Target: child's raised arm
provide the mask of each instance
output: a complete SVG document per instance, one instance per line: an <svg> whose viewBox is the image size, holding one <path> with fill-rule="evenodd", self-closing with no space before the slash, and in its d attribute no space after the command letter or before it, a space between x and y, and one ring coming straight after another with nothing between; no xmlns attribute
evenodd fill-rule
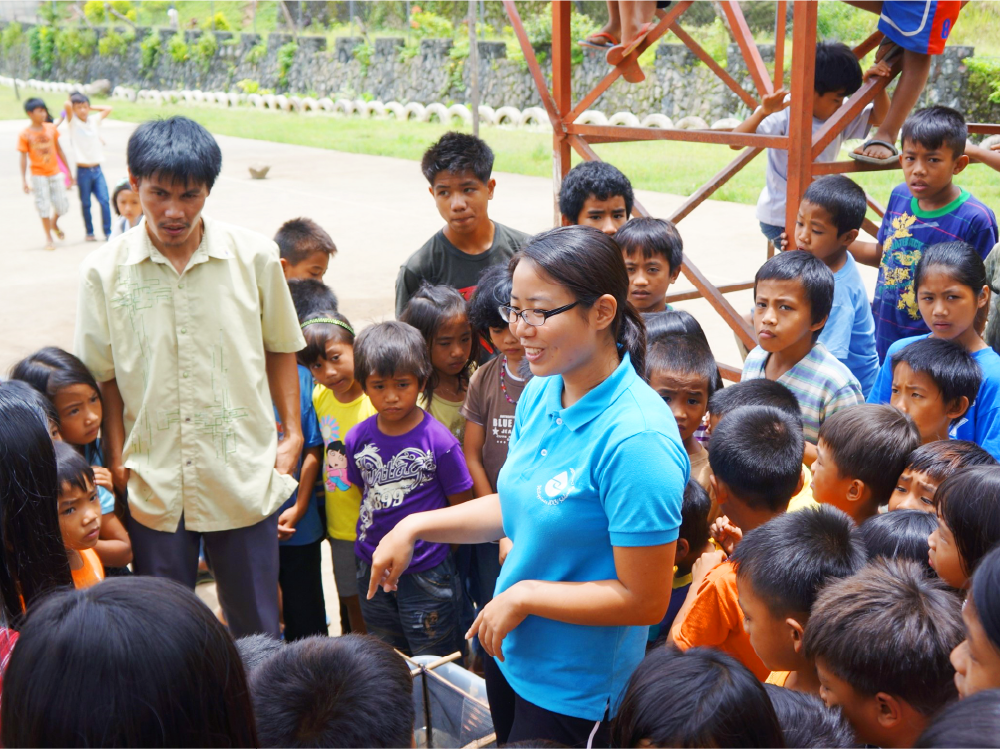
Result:
<svg viewBox="0 0 1000 749"><path fill-rule="evenodd" d="M783 89L762 97L762 104L745 120L733 129L734 133L755 133L762 122L766 117L781 111L790 105L790 99L786 101L787 91ZM741 150L745 146L731 145L731 150Z"/></svg>
<svg viewBox="0 0 1000 749"><path fill-rule="evenodd" d="M970 161L974 163L980 163L1000 172L1000 144L989 149L967 142L965 150L965 155L969 156Z"/></svg>
<svg viewBox="0 0 1000 749"><path fill-rule="evenodd" d="M113 109L113 107L109 105L92 105L91 110L99 114L102 120L110 115Z"/></svg>

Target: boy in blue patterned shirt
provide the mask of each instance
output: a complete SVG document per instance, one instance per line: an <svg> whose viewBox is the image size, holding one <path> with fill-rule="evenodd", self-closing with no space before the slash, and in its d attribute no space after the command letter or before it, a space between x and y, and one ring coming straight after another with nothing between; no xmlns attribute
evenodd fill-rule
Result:
<svg viewBox="0 0 1000 749"><path fill-rule="evenodd" d="M792 251L779 254L766 261L755 277L754 325L759 345L747 356L742 373L742 380L765 378L785 384L797 398L802 413L805 448L804 462L810 466L815 459L819 430L824 420L837 411L864 401L858 381L844 365L831 355L818 339L832 308L835 284L833 274L820 259L807 252Z"/></svg>
<svg viewBox="0 0 1000 749"><path fill-rule="evenodd" d="M900 339L928 333L919 311L913 288L913 271L924 249L935 244L958 240L968 242L985 259L997 242L998 230L994 212L952 181L970 162L965 150L968 132L963 116L955 110L942 106L933 106L914 112L905 122L901 135L902 151L900 156L905 182L893 190L875 243L855 242L850 249L858 262L879 268L873 311L876 329L876 346L879 359L883 362L891 344Z"/></svg>

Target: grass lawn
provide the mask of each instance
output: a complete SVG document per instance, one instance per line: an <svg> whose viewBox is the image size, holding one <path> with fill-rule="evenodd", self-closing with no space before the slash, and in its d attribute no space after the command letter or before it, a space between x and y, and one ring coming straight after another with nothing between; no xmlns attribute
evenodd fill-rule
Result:
<svg viewBox="0 0 1000 749"><path fill-rule="evenodd" d="M216 134L227 135L373 155L389 156L417 161L428 146L450 128L441 124L359 119L321 114L296 115L273 111L173 105L159 107L143 104L114 101L114 118L135 122L178 114L191 117ZM688 196L736 156L736 152L719 145L672 142L644 142L598 145L594 150L629 176L635 188ZM552 174L551 137L548 133L485 126L480 133L496 152L496 170L548 178ZM765 160L763 153L712 197L719 200L755 204L763 183ZM986 167L972 164L957 181L993 209L1000 208L1000 176ZM901 181L901 171L852 174L878 202L885 203L892 188ZM12 89L0 88L0 119L24 118L22 105L15 97ZM22 101L31 95L41 96L53 111L61 106L63 94L21 90Z"/></svg>

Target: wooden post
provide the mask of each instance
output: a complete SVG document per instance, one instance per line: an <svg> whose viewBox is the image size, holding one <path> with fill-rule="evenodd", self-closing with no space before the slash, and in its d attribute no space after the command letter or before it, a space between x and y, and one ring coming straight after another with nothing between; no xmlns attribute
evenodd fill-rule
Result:
<svg viewBox="0 0 1000 749"><path fill-rule="evenodd" d="M788 144L787 199L785 225L790 249L794 247L794 233L787 230L795 225L799 203L812 178L812 108L814 88L817 4L809 0L794 0L792 59L791 102L789 109Z"/></svg>
<svg viewBox="0 0 1000 749"><path fill-rule="evenodd" d="M571 68L572 70L570 28L572 4L566 0L555 0L552 4L553 21L552 26L552 90L555 107L561 115L572 110L571 91ZM553 131L554 225L561 225L561 217L558 204L558 197L562 182L571 167L571 147L559 123L553 123Z"/></svg>
<svg viewBox="0 0 1000 749"><path fill-rule="evenodd" d="M476 0L469 0L468 7L468 32L470 48L467 63L470 75L471 102L473 133L475 137L479 137L479 108L480 102L479 77L478 44L475 30L477 13Z"/></svg>

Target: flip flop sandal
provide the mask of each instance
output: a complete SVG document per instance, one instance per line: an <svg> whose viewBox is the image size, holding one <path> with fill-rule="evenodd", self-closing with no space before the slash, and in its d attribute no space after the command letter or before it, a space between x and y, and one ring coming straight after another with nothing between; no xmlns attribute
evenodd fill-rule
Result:
<svg viewBox="0 0 1000 749"><path fill-rule="evenodd" d="M55 251L56 249L55 245L51 243L47 243L44 248L47 251Z"/></svg>
<svg viewBox="0 0 1000 749"><path fill-rule="evenodd" d="M645 23L640 29L636 38L627 45L621 44L616 45L610 48L607 55L607 62L612 65L617 65L637 48L644 40L655 24L651 21Z"/></svg>
<svg viewBox="0 0 1000 749"><path fill-rule="evenodd" d="M883 146L893 152L890 157L880 158L869 156L861 153L849 152L849 157L860 162L878 165L892 164L898 162L899 153L894 145L885 141L875 139L871 139L864 142L862 148L865 149L872 145L878 145Z"/></svg>
<svg viewBox="0 0 1000 749"><path fill-rule="evenodd" d="M58 239L60 240L64 240L65 238L65 234L63 230L54 227L53 231Z"/></svg>
<svg viewBox="0 0 1000 749"><path fill-rule="evenodd" d="M598 32L586 38L578 41L578 45L593 48L607 50L614 46L619 44L619 40L608 32ZM602 44L597 42L597 40L604 37L609 42Z"/></svg>

